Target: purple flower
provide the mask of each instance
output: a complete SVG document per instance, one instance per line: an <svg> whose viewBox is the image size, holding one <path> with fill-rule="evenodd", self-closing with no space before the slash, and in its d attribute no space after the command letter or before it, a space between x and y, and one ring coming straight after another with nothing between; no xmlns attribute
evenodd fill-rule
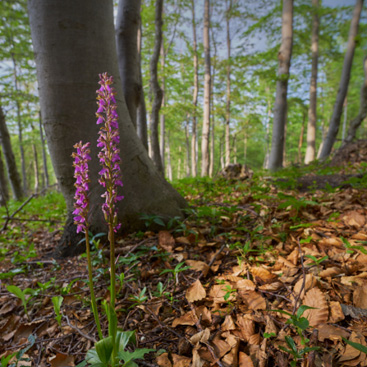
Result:
<svg viewBox="0 0 367 367"><path fill-rule="evenodd" d="M89 187L88 185L89 179L88 160L91 160L89 147L90 143L89 142L83 145L82 141L81 141L73 146L77 150L71 154L74 159L73 165L74 167L74 177L76 181L74 185L76 187L74 208L76 209L73 211L74 217L74 222L77 226L77 233L86 231L88 226L88 222L87 221L89 204L88 197L88 191Z"/></svg>
<svg viewBox="0 0 367 367"><path fill-rule="evenodd" d="M100 75L100 79L99 83L101 86L97 91L97 99L98 109L96 113L97 120L97 124L103 124L100 128L97 147L101 148L98 156L103 169L99 173L100 177L99 182L107 191L102 195L105 199L102 209L107 223L112 224L115 232L122 226L117 221L117 214L115 204L124 197L117 194L117 186L123 186L121 179L121 173L119 164L120 158L118 146L119 142L118 119L118 115L116 111L116 107L115 91L112 86L113 82L113 77L105 73Z"/></svg>

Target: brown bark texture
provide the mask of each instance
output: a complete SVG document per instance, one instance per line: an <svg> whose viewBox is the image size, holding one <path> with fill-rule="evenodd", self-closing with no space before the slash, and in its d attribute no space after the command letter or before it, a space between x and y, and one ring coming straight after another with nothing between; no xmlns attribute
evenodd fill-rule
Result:
<svg viewBox="0 0 367 367"><path fill-rule="evenodd" d="M7 182L5 172L5 168L4 164L1 149L0 151L0 206L2 206L6 205L6 204L9 199L9 194Z"/></svg>
<svg viewBox="0 0 367 367"><path fill-rule="evenodd" d="M354 10L349 32L348 40L340 82L339 88L336 99L326 138L323 142L323 146L321 151L320 158L322 160L326 159L330 154L338 134L339 130L344 101L347 94L352 65L358 32L358 27L363 5L363 0L356 0L356 4Z"/></svg>

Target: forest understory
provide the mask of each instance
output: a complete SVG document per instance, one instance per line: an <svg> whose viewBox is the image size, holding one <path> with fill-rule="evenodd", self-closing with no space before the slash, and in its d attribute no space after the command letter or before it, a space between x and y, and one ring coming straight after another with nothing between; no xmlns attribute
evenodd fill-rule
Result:
<svg viewBox="0 0 367 367"><path fill-rule="evenodd" d="M155 350L136 362L141 366L367 366L367 354L362 351L367 333L367 184L365 175L367 151L367 143L359 143L333 158L338 167L314 165L305 177L306 168L293 168L283 171L271 179L257 175L247 180L207 179L184 179L174 185L188 200L190 208L184 221L172 220L168 227L157 232L145 231L118 239L116 251L117 293L116 309L120 329L136 331L137 348L150 348ZM90 307L86 258L82 256L64 259L53 259L51 255L62 234L62 214L52 218L35 214L36 198L30 202L15 218L54 220L55 222L12 221L0 236L0 358L2 365L65 367L79 364L98 338ZM94 238L95 248L93 258L95 289L98 302L109 299L108 282L109 272L107 239L99 234ZM23 298L7 291L10 284L23 291ZM51 297L63 297L58 314ZM147 223L161 223L161 218L145 216ZM103 331L107 335L107 318L101 318ZM354 347L344 340L356 343Z"/></svg>

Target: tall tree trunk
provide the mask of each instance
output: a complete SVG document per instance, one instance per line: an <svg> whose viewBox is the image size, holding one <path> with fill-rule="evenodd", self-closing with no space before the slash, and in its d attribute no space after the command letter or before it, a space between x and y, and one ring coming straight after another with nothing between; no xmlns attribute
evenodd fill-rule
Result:
<svg viewBox="0 0 367 367"><path fill-rule="evenodd" d="M123 224L121 229L123 233L144 229L145 225L141 219L141 213L163 216L166 220L174 216L182 216L181 209L187 206L185 200L167 183L151 161L134 128L123 97L118 71L113 19L113 2L96 0L64 0L60 2L51 2L47 0L29 0L28 5L32 37L36 60L42 115L51 156L57 178L66 202L69 216L61 243L65 245L58 248L57 255L62 256L78 253L82 250L82 246L76 246L80 239L76 232L76 227L73 223L74 172L71 155L74 143L80 141L91 142L91 161L89 166L90 188L90 230L96 233L107 230L101 209L104 189L98 182L100 167L97 157L98 151L95 143L98 136L99 126L94 121L96 108L95 93L98 86L98 74L105 71L114 76L119 117L121 168L124 186L121 191L125 198L117 204L118 218Z"/></svg>
<svg viewBox="0 0 367 367"><path fill-rule="evenodd" d="M39 171L38 158L36 145L34 143L32 144L33 158L34 177L34 192L37 193L39 189Z"/></svg>
<svg viewBox="0 0 367 367"><path fill-rule="evenodd" d="M194 0L191 0L192 17L193 39L193 52L194 74L194 82L193 99L192 128L191 151L191 173L193 177L197 177L197 114L198 92L199 88L198 75L198 59L197 42L196 29L195 8L195 4Z"/></svg>
<svg viewBox="0 0 367 367"><path fill-rule="evenodd" d="M342 144L344 144L345 140L346 128L347 124L348 112L348 100L346 96L344 103L344 116L342 132Z"/></svg>
<svg viewBox="0 0 367 367"><path fill-rule="evenodd" d="M367 57L365 57L363 61L364 73L364 80L360 93L360 103L359 112L357 116L351 121L347 135L345 139L345 143L351 142L355 138L356 134L357 131L363 120L366 118L367 114Z"/></svg>
<svg viewBox="0 0 367 367"><path fill-rule="evenodd" d="M269 169L269 165L270 147L270 126L272 110L271 107L271 102L270 89L267 85L266 87L267 101L267 113L268 117L266 127L266 149L265 156L263 164L263 168L265 169Z"/></svg>
<svg viewBox="0 0 367 367"><path fill-rule="evenodd" d="M303 141L305 126L306 114L304 111L303 116L302 125L300 134L299 138L298 147L298 163L301 164L302 160L302 151Z"/></svg>
<svg viewBox="0 0 367 367"><path fill-rule="evenodd" d="M162 41L162 32L163 22L162 18L163 8L163 0L156 0L155 19L155 39L153 53L150 63L150 93L152 100L151 118L150 119L151 133L150 137L151 141L152 159L159 172L163 175L163 170L162 161L160 153L158 128L159 124L159 112L162 104L163 92L158 81L158 64Z"/></svg>
<svg viewBox="0 0 367 367"><path fill-rule="evenodd" d="M168 178L171 182L173 178L172 171L171 155L170 144L169 135L167 135L166 154L167 152L167 172Z"/></svg>
<svg viewBox="0 0 367 367"><path fill-rule="evenodd" d="M142 84L139 75L139 67L140 67L138 51L138 32L140 24L140 16L141 0L119 0L116 21L116 43L119 71L125 100L131 120L136 129L137 121L137 110L140 100L140 95L142 92Z"/></svg>
<svg viewBox="0 0 367 367"><path fill-rule="evenodd" d="M358 31L358 26L363 6L363 0L356 0L356 4L354 9L353 16L350 27L347 48L345 55L342 73L338 92L329 126L328 133L324 142L320 156L320 160L326 159L330 154L338 133L344 101L347 94L351 71Z"/></svg>
<svg viewBox="0 0 367 367"><path fill-rule="evenodd" d="M231 49L230 26L230 21L232 6L232 0L225 1L227 5L226 16L226 28L227 50L227 56L226 79L226 114L225 137L225 162L226 166L230 164L230 114L231 92L231 83L230 79L231 75Z"/></svg>
<svg viewBox="0 0 367 367"><path fill-rule="evenodd" d="M310 87L310 100L308 114L307 139L307 145L305 159L305 164L309 164L311 162L315 160L316 150L315 151L316 139L317 109L317 85L318 63L318 50L319 28L319 17L318 13L319 9L319 0L312 0L313 15L311 44L312 62L311 78Z"/></svg>
<svg viewBox="0 0 367 367"><path fill-rule="evenodd" d="M185 124L185 136L186 154L186 177L190 177L190 165L191 161L190 152L190 143L189 126L189 116L187 116L187 120Z"/></svg>
<svg viewBox="0 0 367 367"><path fill-rule="evenodd" d="M141 92L139 96L139 103L137 111L137 132L139 137L147 151L148 151L148 137L147 120L147 116L145 100L144 91L143 86ZM138 38L137 42L138 46L138 59L139 67L138 65L139 79L139 83L142 87L141 57L142 37L142 29L141 16L139 16L139 21Z"/></svg>
<svg viewBox="0 0 367 367"><path fill-rule="evenodd" d="M292 51L293 39L293 0L283 0L282 23L282 41L279 53L278 54L279 64L276 88L276 96L274 110L274 119L273 126L272 145L269 160L269 169L273 171L279 169L283 166L283 152L285 141L285 129L287 109L287 92Z"/></svg>
<svg viewBox="0 0 367 367"><path fill-rule="evenodd" d="M6 205L6 204L9 199L9 194L7 182L5 174L5 169L2 154L1 149L0 151L0 206L2 206Z"/></svg>
<svg viewBox="0 0 367 367"><path fill-rule="evenodd" d="M237 137L236 133L233 137L233 160L234 164L237 164Z"/></svg>
<svg viewBox="0 0 367 367"><path fill-rule="evenodd" d="M163 174L165 174L165 136L166 132L165 123L165 117L164 113L160 113L160 152L162 163ZM166 97L165 78L164 74L165 70L165 55L164 44L162 41L161 50L161 65L162 79L161 83L162 85L162 92L163 96L162 101L162 107L165 107L166 103Z"/></svg>
<svg viewBox="0 0 367 367"><path fill-rule="evenodd" d="M40 136L42 151L43 171L44 175L44 179L45 187L48 188L49 186L49 176L47 163L46 144L45 139L43 134L43 130L42 121L41 112L39 112L39 128Z"/></svg>
<svg viewBox="0 0 367 367"><path fill-rule="evenodd" d="M22 188L22 185L19 173L16 164L16 162L11 143L10 135L6 124L5 117L2 107L0 105L0 142L3 150L8 176L12 190L13 196L16 200L21 200L24 195Z"/></svg>
<svg viewBox="0 0 367 367"><path fill-rule="evenodd" d="M204 21L203 40L204 44L205 64L204 89L204 104L203 108L204 112L203 117L202 138L201 151L202 155L201 176L208 176L209 172L209 145L210 123L210 99L211 81L210 58L210 39L209 35L210 23L210 0L205 0L204 5Z"/></svg>

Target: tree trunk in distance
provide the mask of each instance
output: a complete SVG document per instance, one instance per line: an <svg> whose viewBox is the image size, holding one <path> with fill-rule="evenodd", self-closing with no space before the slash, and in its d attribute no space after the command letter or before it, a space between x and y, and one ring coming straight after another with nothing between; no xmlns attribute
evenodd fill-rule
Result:
<svg viewBox="0 0 367 367"><path fill-rule="evenodd" d="M147 117L145 99L144 90L142 87L139 99L139 103L137 111L137 131L138 135L147 151L148 151L148 140ZM138 53L139 61L138 59L139 65L138 69L139 75L139 82L142 86L141 58L142 34L141 16L139 14L139 20L138 39L137 44L138 42Z"/></svg>
<svg viewBox="0 0 367 367"><path fill-rule="evenodd" d="M363 84L361 88L360 97L360 103L359 112L357 116L351 121L350 125L344 144L345 144L354 140L356 135L356 133L363 120L366 118L367 114L367 57L365 57L363 61L364 73L364 80Z"/></svg>
<svg viewBox="0 0 367 367"><path fill-rule="evenodd" d="M270 128L271 116L272 112L271 105L270 88L266 85L267 101L268 118L266 126L266 150L263 164L263 168L265 169L269 169L269 165L270 147Z"/></svg>
<svg viewBox="0 0 367 367"><path fill-rule="evenodd" d="M0 206L2 206L6 205L6 204L9 199L9 194L7 182L5 173L5 169L3 159L1 149L0 151Z"/></svg>
<svg viewBox="0 0 367 367"><path fill-rule="evenodd" d="M338 134L343 106L344 101L347 94L355 48L356 46L356 40L358 32L358 26L363 6L363 0L356 0L356 2L350 27L348 40L347 49L345 54L343 68L337 96L329 126L328 132L323 144L322 150L320 155L320 159L323 160L327 158L331 152L333 146Z"/></svg>
<svg viewBox="0 0 367 367"><path fill-rule="evenodd" d="M141 0L119 0L116 21L116 45L119 69L119 72L126 104L130 115L131 120L135 127L137 123L137 110L140 100L140 95L142 92L142 85L139 76L139 66L140 68L138 52L138 31L140 24L140 16Z"/></svg>
<svg viewBox="0 0 367 367"><path fill-rule="evenodd" d="M293 0L283 0L282 23L282 40L280 50L278 56L279 64L276 88L276 95L274 109L274 116L272 140L271 152L269 158L269 169L274 171L283 167L283 151L285 143L285 129L287 110L287 91L292 52L293 38Z"/></svg>
<svg viewBox="0 0 367 367"><path fill-rule="evenodd" d="M44 146L46 145L45 140L43 133L43 129L42 122L41 112L39 112L39 127L40 137L42 149L42 155L43 165L44 177L45 187L48 188L49 186L49 177L47 163L46 147Z"/></svg>
<svg viewBox="0 0 367 367"><path fill-rule="evenodd" d="M312 28L311 49L312 57L311 83L310 81L310 100L308 114L307 137L307 145L305 159L305 164L309 164L311 162L315 160L316 152L315 148L316 142L316 135L317 113L317 85L318 63L318 50L319 28L319 17L318 13L319 9L319 0L312 0L313 15Z"/></svg>
<svg viewBox="0 0 367 367"><path fill-rule="evenodd" d="M204 7L204 22L203 35L205 67L204 84L204 97L203 116L202 139L201 149L202 157L201 172L201 176L208 176L209 172L209 145L210 123L210 97L211 81L210 58L210 39L209 35L210 23L210 0L205 0Z"/></svg>
<svg viewBox="0 0 367 367"><path fill-rule="evenodd" d="M194 74L194 81L193 100L192 129L191 152L191 173L193 177L197 177L197 114L198 92L199 88L198 75L198 60L197 41L196 30L195 9L195 5L194 0L191 0L192 17L193 39L193 52Z"/></svg>
<svg viewBox="0 0 367 367"><path fill-rule="evenodd" d="M169 135L167 135L166 154L167 152L167 174L170 181L172 181L173 177L172 172L171 155L170 146Z"/></svg>
<svg viewBox="0 0 367 367"><path fill-rule="evenodd" d="M158 64L162 40L162 30L163 22L162 18L163 8L163 0L156 0L155 19L155 39L152 57L150 63L150 93L152 100L152 105L150 121L151 131L150 138L152 153L152 159L159 172L163 175L163 170L162 161L160 153L158 128L159 124L159 112L161 107L163 96L163 92L158 81Z"/></svg>
<svg viewBox="0 0 367 367"><path fill-rule="evenodd" d="M344 116L342 132L342 144L344 144L346 131L347 122L348 114L348 100L346 96L344 103Z"/></svg>
<svg viewBox="0 0 367 367"><path fill-rule="evenodd" d="M187 120L185 124L185 136L186 154L186 164L187 162L186 169L186 177L190 177L190 165L191 161L190 152L190 143L189 126L189 116L187 116Z"/></svg>
<svg viewBox="0 0 367 367"><path fill-rule="evenodd" d="M33 142L32 146L33 156L33 157L34 177L35 175L34 182L34 192L37 193L39 189L39 171L38 158L36 146Z"/></svg>
<svg viewBox="0 0 367 367"><path fill-rule="evenodd" d="M299 138L298 149L298 163L301 164L302 160L302 150L304 133L305 127L306 114L304 111L303 116L302 125L300 134Z"/></svg>
<svg viewBox="0 0 367 367"><path fill-rule="evenodd" d="M17 169L15 157L12 148L10 136L5 120L5 116L2 108L0 105L0 142L2 146L4 156L7 169L8 176L12 190L13 196L16 200L20 200L23 198L24 194L22 189L22 185L19 173Z"/></svg>
<svg viewBox="0 0 367 367"><path fill-rule="evenodd" d="M124 186L121 191L125 198L117 204L118 217L122 224L121 232L126 233L144 229L145 225L141 218L142 213L162 216L166 220L175 216L183 217L181 209L187 207L185 200L167 183L149 158L145 149L137 135L129 115L123 96L118 71L113 19L113 1L88 0L53 2L46 0L29 0L28 5L32 38L36 61L42 116L54 169L62 192L65 198L69 215L62 240L55 255L61 256L74 255L83 250L83 246L76 246L82 236L77 235L72 215L75 190L71 155L74 143L80 141L91 141L90 184L90 221L92 233L106 232L107 228L101 208L104 190L98 182L100 168L96 143L99 129L94 116L97 108L95 91L98 87L98 74L104 72L114 75L119 118L121 167Z"/></svg>
<svg viewBox="0 0 367 367"><path fill-rule="evenodd" d="M165 136L166 132L165 123L165 117L164 113L160 113L160 152L162 163L163 175L165 175ZM166 103L166 93L165 78L164 74L165 70L165 56L164 43L162 40L161 51L161 62L162 82L161 80L162 86L162 96L163 94L162 103L162 107L165 107Z"/></svg>
<svg viewBox="0 0 367 367"><path fill-rule="evenodd" d="M225 163L227 167L230 163L230 113L231 83L230 79L231 73L231 49L230 26L230 18L231 14L230 14L232 7L232 0L228 0L226 15L226 28L227 50L227 56L226 79L226 114L225 137ZM227 5L227 0L226 3Z"/></svg>

